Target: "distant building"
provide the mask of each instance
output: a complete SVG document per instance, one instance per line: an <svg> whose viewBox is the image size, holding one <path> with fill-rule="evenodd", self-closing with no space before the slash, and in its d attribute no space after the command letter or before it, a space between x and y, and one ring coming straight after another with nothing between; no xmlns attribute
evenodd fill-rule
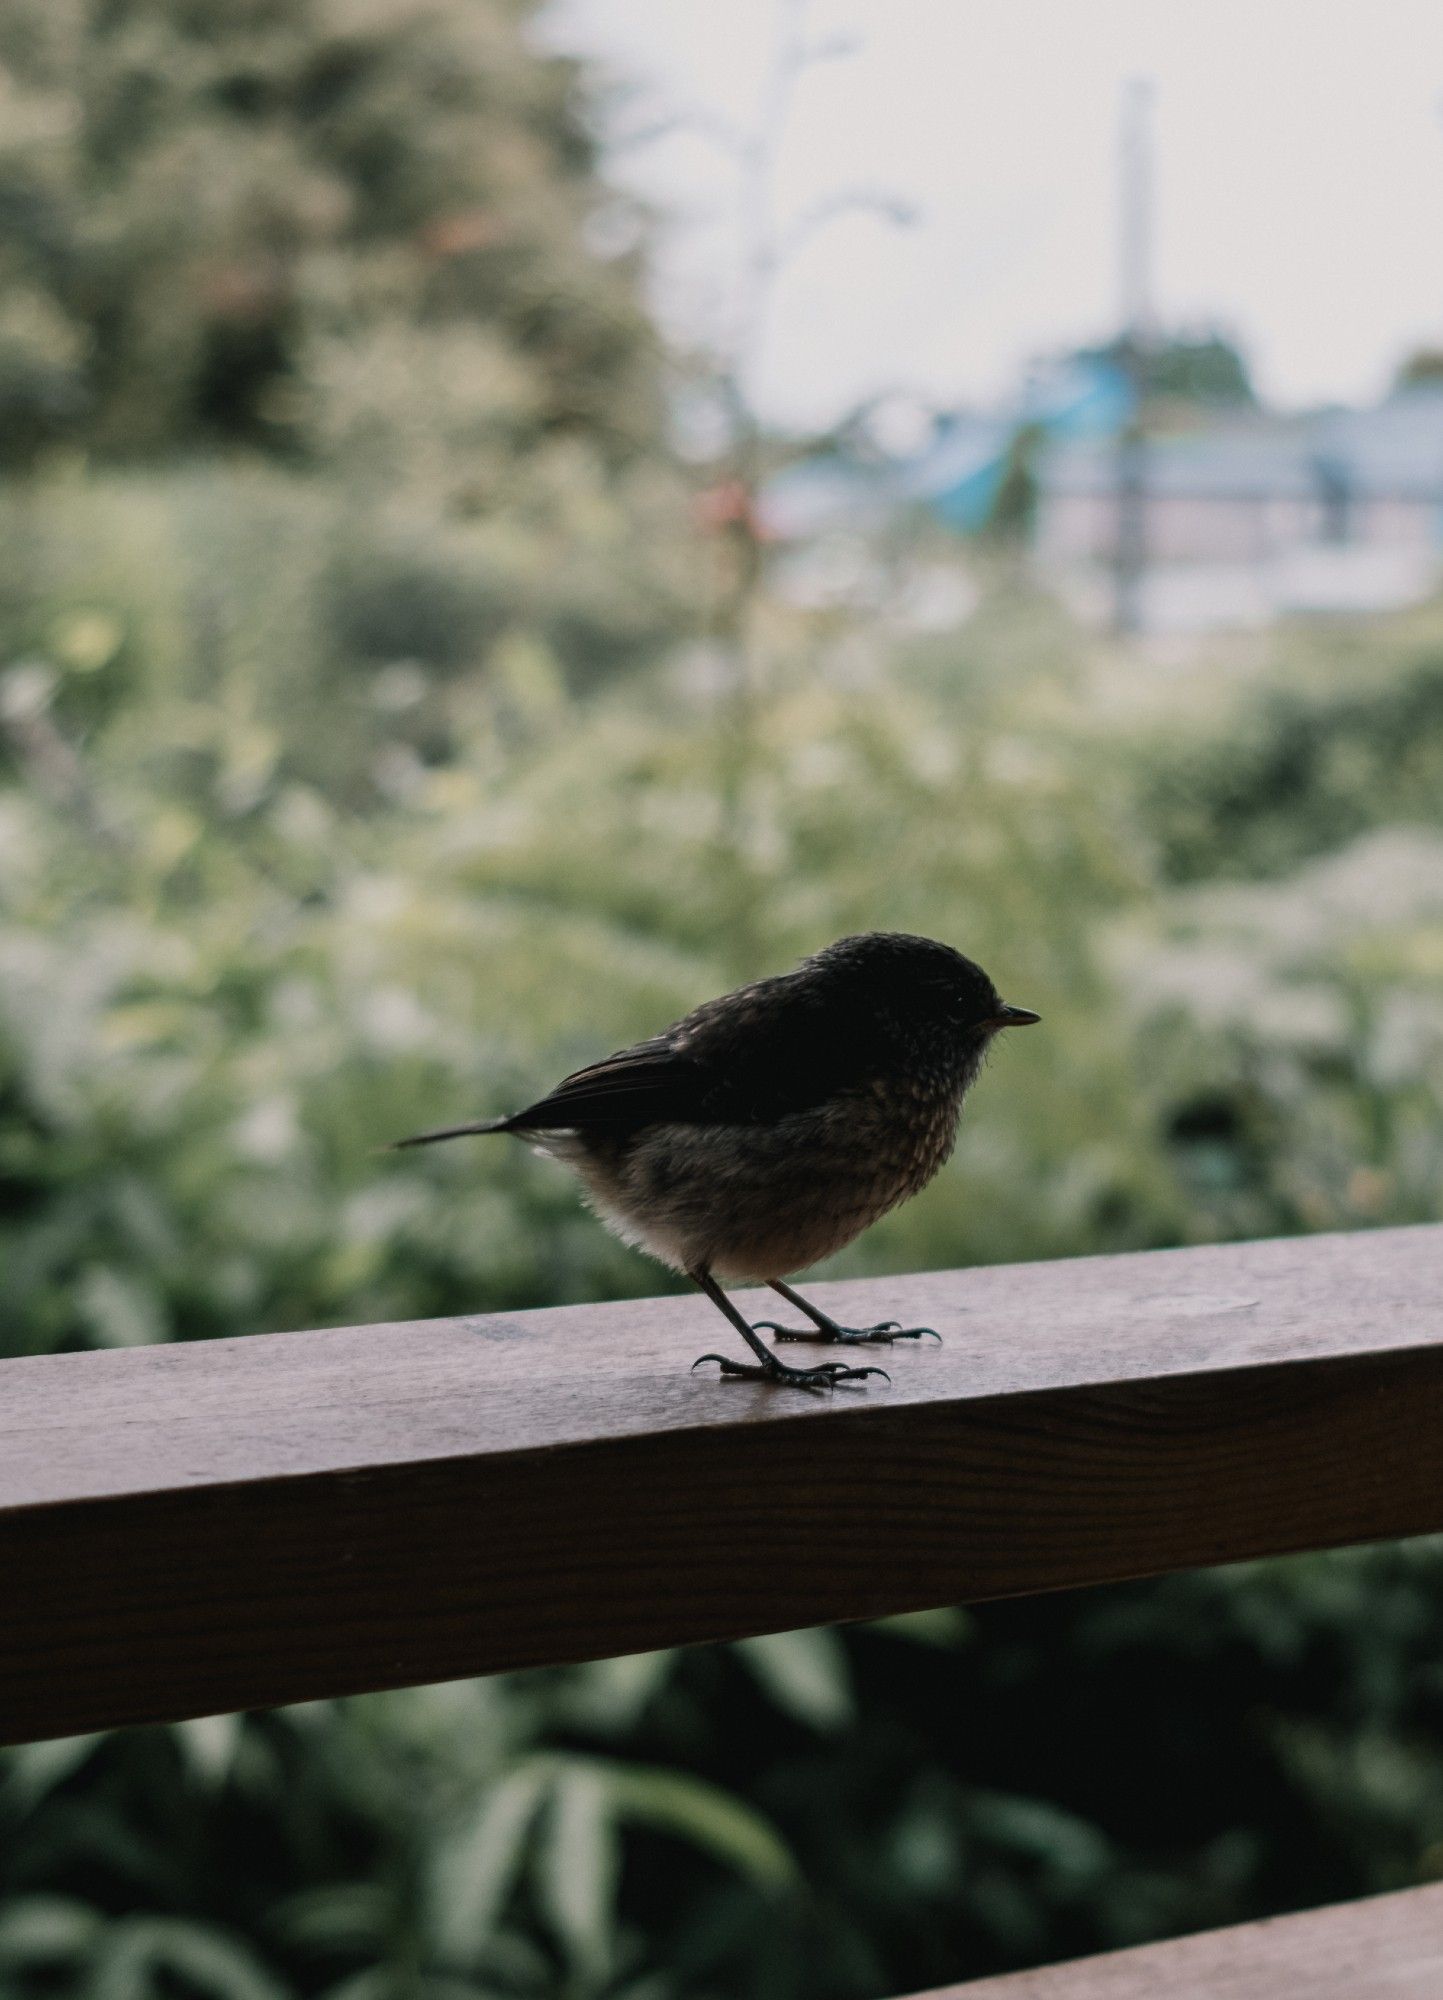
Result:
<svg viewBox="0 0 1443 2000"><path fill-rule="evenodd" d="M1152 438L1140 449L1147 623L1161 629L1261 623L1289 611L1370 612L1418 601L1436 587L1443 560L1443 389L1429 388L1403 392L1375 409L1330 411L1294 418L1255 415L1224 420L1180 435ZM1032 540L1038 572L1086 615L1102 615L1109 571L1118 558L1120 454L1111 440L1051 445L1039 456Z"/></svg>
<svg viewBox="0 0 1443 2000"><path fill-rule="evenodd" d="M1034 365L1017 397L999 412L950 411L934 417L928 439L907 457L858 456L854 447L840 445L815 452L774 475L762 494L761 519L764 532L779 543L802 543L832 533L868 533L910 507L965 535L978 532L990 524L1018 439L1083 440L1114 435L1130 414L1134 395L1124 373L1107 355L1088 353Z"/></svg>
<svg viewBox="0 0 1443 2000"><path fill-rule="evenodd" d="M1443 578L1443 383L1407 387L1377 407L1276 416L1241 400L1210 405L1175 396L1150 403L1154 421L1175 426L1128 448L1140 454L1142 573L1133 593L1144 629L1180 633L1264 626L1287 613L1368 614L1400 608L1430 596ZM965 537L994 525L1008 480L1020 476L1031 500L1030 539L1037 576L1086 621L1105 623L1113 613L1122 505L1122 440L1133 418L1132 387L1104 350L1037 367L1005 409L939 415L921 448L897 458L842 442L800 460L768 481L759 506L760 529L784 548L799 598L861 588L858 555L908 515L925 516Z"/></svg>

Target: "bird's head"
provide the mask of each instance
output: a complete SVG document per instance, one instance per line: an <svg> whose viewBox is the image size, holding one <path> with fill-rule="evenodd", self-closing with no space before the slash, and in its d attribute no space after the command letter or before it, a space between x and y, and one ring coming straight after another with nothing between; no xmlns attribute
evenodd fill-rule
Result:
<svg viewBox="0 0 1443 2000"><path fill-rule="evenodd" d="M811 963L826 973L830 983L855 993L858 1003L894 1020L900 1027L980 1048L1003 1028L1035 1024L1040 1018L1034 1011L1004 1002L989 976L972 960L942 942L910 934L875 932L842 938L817 954Z"/></svg>

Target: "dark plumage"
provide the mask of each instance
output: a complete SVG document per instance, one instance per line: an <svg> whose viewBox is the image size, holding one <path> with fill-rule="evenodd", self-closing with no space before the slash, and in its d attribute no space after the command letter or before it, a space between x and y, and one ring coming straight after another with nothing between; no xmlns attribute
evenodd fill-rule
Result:
<svg viewBox="0 0 1443 2000"><path fill-rule="evenodd" d="M765 1281L807 1315L816 1331L793 1332L763 1323L780 1338L885 1342L929 1331L895 1326L844 1329L782 1284L783 1277L832 1253L930 1180L952 1151L962 1102L994 1033L1038 1016L1003 1003L982 968L948 946L920 936L874 933L839 940L786 974L762 980L698 1007L662 1033L572 1074L538 1102L509 1117L421 1134L398 1143L407 1147L475 1133L513 1133L573 1168L597 1211L617 1233L696 1281L760 1356L755 1365L715 1356L724 1372L813 1385L883 1372L829 1363L817 1368L789 1368L764 1345L719 1288L717 1277Z"/></svg>

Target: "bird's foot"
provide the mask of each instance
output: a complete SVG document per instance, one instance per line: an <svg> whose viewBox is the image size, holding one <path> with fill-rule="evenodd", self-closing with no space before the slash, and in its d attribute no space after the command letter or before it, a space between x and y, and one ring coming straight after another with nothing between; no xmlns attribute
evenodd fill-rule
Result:
<svg viewBox="0 0 1443 2000"><path fill-rule="evenodd" d="M940 1341L940 1334L928 1327L904 1327L894 1320L863 1328L846 1327L830 1321L825 1325L807 1329L786 1328L774 1322L760 1322L753 1324L756 1332L771 1331L778 1343L812 1342L826 1344L889 1344L901 1340L929 1337Z"/></svg>
<svg viewBox="0 0 1443 2000"><path fill-rule="evenodd" d="M723 1375L771 1382L781 1386L809 1388L832 1388L839 1382L858 1381L873 1375L891 1381L885 1370L874 1366L857 1367L835 1362L804 1368L791 1366L773 1357L765 1362L743 1363L718 1353L706 1353L693 1364L693 1370L708 1361L716 1361Z"/></svg>

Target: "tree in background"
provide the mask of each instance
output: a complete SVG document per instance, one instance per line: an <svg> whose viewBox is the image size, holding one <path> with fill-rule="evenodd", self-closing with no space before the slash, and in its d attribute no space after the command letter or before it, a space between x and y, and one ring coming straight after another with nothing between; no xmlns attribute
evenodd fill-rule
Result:
<svg viewBox="0 0 1443 2000"><path fill-rule="evenodd" d="M1255 408L1258 400L1244 355L1234 340L1214 328L1196 333L1179 332L1156 335L1145 343L1141 355L1143 395L1150 400ZM1079 352L1078 359L1117 361L1122 358L1122 341L1115 341Z"/></svg>
<svg viewBox="0 0 1443 2000"><path fill-rule="evenodd" d="M1436 390L1443 385L1443 350L1435 346L1417 348L1405 358L1396 371L1392 387L1395 393L1423 388Z"/></svg>
<svg viewBox="0 0 1443 2000"><path fill-rule="evenodd" d="M60 439L109 455L158 457L213 442L291 453L312 451L334 421L337 341L384 400L388 367L446 376L477 427L492 426L517 444L579 432L621 460L656 442L662 411L637 280L639 228L599 183L575 65L531 45L529 0L216 0L12 0L0 17L0 65L7 101L0 151L0 394L11 417L4 448L12 462Z"/></svg>
<svg viewBox="0 0 1443 2000"><path fill-rule="evenodd" d="M101 754L97 724L134 717L126 680L134 670L185 734L178 761L202 782L248 732L253 760L360 805L413 786L482 721L511 725L652 657L685 628L690 587L686 496L666 437L667 361L641 301L642 219L597 176L589 80L531 41L531 0L17 0L0 17L0 465L26 477L9 494L9 542L24 554L0 581L0 653L23 659L55 685L55 728ZM76 600L107 641L90 679L68 672L65 635ZM138 776L156 795L173 789L165 723L146 732L152 761ZM183 701L210 705L214 746L195 742L201 724Z"/></svg>

